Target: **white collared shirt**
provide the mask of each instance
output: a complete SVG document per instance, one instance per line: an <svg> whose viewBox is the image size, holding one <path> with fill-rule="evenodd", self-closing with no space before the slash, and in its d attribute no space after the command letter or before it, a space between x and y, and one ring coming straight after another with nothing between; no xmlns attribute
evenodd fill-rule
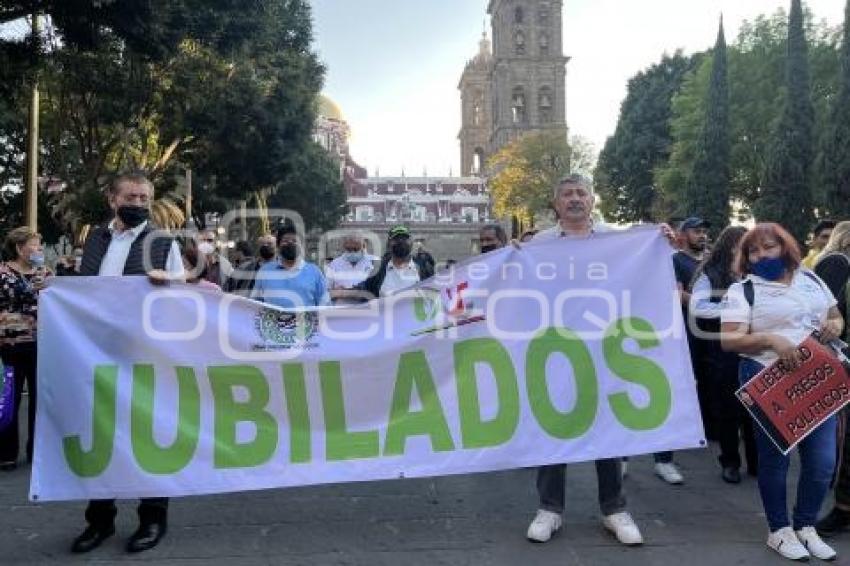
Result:
<svg viewBox="0 0 850 566"><path fill-rule="evenodd" d="M406 264L398 268L393 264L392 260L388 263L385 278L380 289L380 296L383 297L410 287L420 282L419 270L412 258Z"/></svg>
<svg viewBox="0 0 850 566"><path fill-rule="evenodd" d="M144 230L148 223L144 222L137 227L119 232L115 226L115 219L107 226L111 234L110 243L101 263L98 275L103 276L118 276L123 275L124 269L132 244ZM176 278L183 277L185 273L179 246L175 240L172 244L166 263L165 270L171 276Z"/></svg>

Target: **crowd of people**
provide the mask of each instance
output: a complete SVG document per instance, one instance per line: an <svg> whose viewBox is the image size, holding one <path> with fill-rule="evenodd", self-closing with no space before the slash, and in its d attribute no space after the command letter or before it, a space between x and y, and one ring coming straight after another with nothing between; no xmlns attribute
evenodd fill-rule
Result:
<svg viewBox="0 0 850 566"><path fill-rule="evenodd" d="M793 514L789 517L787 495L789 461L747 414L734 394L743 383L777 360L793 365L795 347L815 330L826 344L846 339L847 290L850 285L850 222L822 221L814 229L808 253L804 258L797 242L781 225L767 223L724 229L710 242L711 225L693 216L679 223L675 230L665 224L660 228L673 246L670 251L696 380L696 389L707 437L719 444L719 478L732 485L742 482L742 468L757 481L768 524L767 545L786 558L798 560L811 556L830 561L837 553L821 538L850 528L850 462L844 412L830 417L798 445L801 463ZM145 276L183 280L216 292L234 293L280 307L351 305L394 294L434 275L436 262L424 249L414 250L412 235L406 226L394 226L387 235L387 253L371 256L364 236L352 232L341 240L341 254L321 268L304 256L305 242L292 224L282 223L274 234L263 234L252 244L240 241L227 256L214 231L204 230L189 238L156 237L142 245L157 229L150 216L155 188L142 174L126 174L113 180L107 196L114 218L89 233L84 245L58 261L54 271L46 267L41 236L28 228L13 229L6 236L0 268L0 358L15 370L15 407L20 406L24 385L29 394L26 458L31 462L37 392L36 369L38 294L57 276ZM595 197L591 181L573 174L555 185L552 203L559 221L549 229L527 232L511 243L501 224L486 225L478 234L482 255L513 244L520 251L526 242L568 239L583 246L594 246L594 235L614 229L592 219ZM623 482L628 463L622 458L597 460L598 498L604 527L626 546L643 544L642 532L628 511ZM538 510L526 533L530 541L547 542L564 524L566 465L548 465L537 470ZM129 552L139 552L156 546L167 531L168 498L148 498L138 504L139 526L126 545ZM90 501L85 514L87 525L71 546L74 553L90 552L115 533L116 508L113 500ZM18 467L21 432L17 420L0 433L0 471ZM671 452L654 454L656 476L673 485L686 481ZM836 505L818 521L824 500L834 484Z"/></svg>

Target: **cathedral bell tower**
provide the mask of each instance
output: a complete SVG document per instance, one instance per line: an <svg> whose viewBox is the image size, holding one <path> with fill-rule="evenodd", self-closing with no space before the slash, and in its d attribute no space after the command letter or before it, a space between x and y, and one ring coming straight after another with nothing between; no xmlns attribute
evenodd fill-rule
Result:
<svg viewBox="0 0 850 566"><path fill-rule="evenodd" d="M567 134L566 113L566 66L568 59L563 53L562 0L491 0L488 9L492 23L493 47L493 59L490 84L492 111L491 133L489 147L491 155L525 132L545 130L561 131L566 139Z"/></svg>
<svg viewBox="0 0 850 566"><path fill-rule="evenodd" d="M459 137L461 148L461 176L481 174L488 156L492 124L492 111L490 79L493 60L489 41L484 33L479 44L479 52L472 60L468 61L460 81L459 88L461 92L462 114L462 125Z"/></svg>

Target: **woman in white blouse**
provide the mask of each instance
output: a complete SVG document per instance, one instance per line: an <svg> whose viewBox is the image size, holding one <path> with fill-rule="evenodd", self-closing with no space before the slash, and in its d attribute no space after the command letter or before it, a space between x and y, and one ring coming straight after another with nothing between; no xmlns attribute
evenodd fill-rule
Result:
<svg viewBox="0 0 850 566"><path fill-rule="evenodd" d="M831 291L814 273L801 266L801 254L795 239L778 224L757 224L741 241L739 269L747 280L732 285L724 299L721 314L721 338L724 349L742 354L738 379L744 384L764 368L779 360L792 367L797 365L796 348L812 331L819 330L825 342L837 338L843 330L843 321ZM758 453L758 484L770 532L767 545L788 559L805 560L811 555L824 560L834 559L837 553L821 540L814 528L820 508L827 494L836 464L837 420L833 415L798 444L801 465L793 516L793 531L787 508L787 476L789 457L783 455L760 428L755 430Z"/></svg>

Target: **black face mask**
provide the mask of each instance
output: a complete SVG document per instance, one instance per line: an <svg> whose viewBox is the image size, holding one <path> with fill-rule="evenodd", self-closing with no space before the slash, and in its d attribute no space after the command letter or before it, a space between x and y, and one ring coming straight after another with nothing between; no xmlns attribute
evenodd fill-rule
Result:
<svg viewBox="0 0 850 566"><path fill-rule="evenodd" d="M295 260L298 256L298 250L297 245L293 244L285 244L280 247L280 254L283 259L289 261Z"/></svg>
<svg viewBox="0 0 850 566"><path fill-rule="evenodd" d="M498 246L494 245L483 245L485 246L481 246L481 253L483 254L488 253L497 249L498 249Z"/></svg>
<svg viewBox="0 0 850 566"><path fill-rule="evenodd" d="M262 245L259 249L259 256L263 259L268 261L274 258L276 254L274 246L270 245Z"/></svg>
<svg viewBox="0 0 850 566"><path fill-rule="evenodd" d="M410 243L405 241L397 241L392 244L391 250L393 257L397 258L402 259L409 257L412 249Z"/></svg>
<svg viewBox="0 0 850 566"><path fill-rule="evenodd" d="M134 205L123 205L117 208L117 216L125 226L132 229L140 225L149 219L150 212L148 208L146 207Z"/></svg>

